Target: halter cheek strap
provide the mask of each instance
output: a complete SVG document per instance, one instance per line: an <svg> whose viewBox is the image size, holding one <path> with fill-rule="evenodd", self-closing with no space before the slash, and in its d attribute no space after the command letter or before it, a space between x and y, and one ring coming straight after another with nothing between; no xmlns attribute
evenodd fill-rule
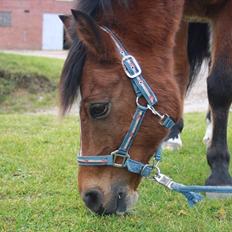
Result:
<svg viewBox="0 0 232 232"><path fill-rule="evenodd" d="M149 176L154 167L150 165L139 162L130 158L129 151L136 136L139 130L143 120L146 112L149 110L156 116L160 119L160 124L167 129L171 129L176 123L167 115L165 115L157 111L154 107L158 102L157 97L143 77L141 68L136 59L131 55L127 51L123 46L121 42L117 37L112 31L105 27L101 27L102 30L109 34L114 42L118 52L122 60L122 65L124 70L126 74L129 78L131 82L136 95L136 101L137 107L132 120L130 127L123 140L119 148L115 151L110 154L102 156L93 155L81 156L78 155L77 160L80 166L111 166L121 168L126 168L130 172L138 174L144 177ZM139 100L142 96L146 101L147 106L142 106L139 102ZM155 157L159 157L158 155Z"/></svg>

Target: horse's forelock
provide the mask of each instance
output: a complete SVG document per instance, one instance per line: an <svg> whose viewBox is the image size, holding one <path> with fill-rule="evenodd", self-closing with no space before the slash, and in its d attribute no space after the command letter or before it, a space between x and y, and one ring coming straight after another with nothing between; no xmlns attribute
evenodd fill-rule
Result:
<svg viewBox="0 0 232 232"><path fill-rule="evenodd" d="M67 58L65 62L61 76L60 83L60 99L61 113L64 114L69 110L77 97L82 75L84 63L85 63L86 51L85 47L79 40L76 35L75 23L69 28L69 31L73 41ZM112 11L112 6L113 0L78 0L77 3L77 9L95 18L95 14L99 11ZM118 3L122 4L123 6L128 7L130 0L118 0Z"/></svg>
<svg viewBox="0 0 232 232"><path fill-rule="evenodd" d="M61 76L60 83L60 95L61 113L64 114L70 109L73 103L77 97L78 95L78 90L80 85L82 73L86 55L86 50L83 44L77 39L75 39L71 47L67 58L65 62Z"/></svg>

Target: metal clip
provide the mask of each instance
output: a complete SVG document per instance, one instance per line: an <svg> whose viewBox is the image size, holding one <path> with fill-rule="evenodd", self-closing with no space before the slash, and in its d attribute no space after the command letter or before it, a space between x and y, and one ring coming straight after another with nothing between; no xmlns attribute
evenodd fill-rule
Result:
<svg viewBox="0 0 232 232"><path fill-rule="evenodd" d="M163 115L157 111L156 112L155 108L149 105L147 105L147 108L156 116L158 116L162 121L164 117L164 115Z"/></svg>
<svg viewBox="0 0 232 232"><path fill-rule="evenodd" d="M174 126L175 123L173 122L169 116L170 115L164 114L163 114L159 112L156 110L155 109L155 108L149 105L147 105L147 107L154 115L159 117L160 119L160 123L159 121L160 125L161 125L169 129Z"/></svg>
<svg viewBox="0 0 232 232"><path fill-rule="evenodd" d="M167 176L163 174L159 173L160 174L153 177L154 179L155 180L159 183L165 186L170 189L172 189L172 184L174 183L172 179Z"/></svg>

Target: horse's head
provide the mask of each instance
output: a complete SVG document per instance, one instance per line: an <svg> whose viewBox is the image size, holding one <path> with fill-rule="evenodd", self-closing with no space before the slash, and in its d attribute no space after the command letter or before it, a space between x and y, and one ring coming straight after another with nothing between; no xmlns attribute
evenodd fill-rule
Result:
<svg viewBox="0 0 232 232"><path fill-rule="evenodd" d="M88 156L100 156L109 154L118 149L124 137L130 126L133 115L136 109L136 96L129 79L125 74L122 67L120 55L116 51L115 44L107 33L99 28L95 21L87 15L77 11L73 11L74 20L72 33L73 43L64 67L63 73L61 79L61 100L63 112L67 110L77 95L77 90L80 85L81 100L80 107L81 135L81 144L80 153L83 157ZM138 196L136 191L141 179L140 175L128 172L128 169L105 166L79 166L78 181L79 191L87 207L93 211L99 213L125 213L136 201ZM160 72L164 76L160 77L152 66L152 61L148 59L150 54L145 55L146 51L141 47L137 47L134 51L136 57L142 66L144 76L156 93L159 99L159 103L157 109L170 115L175 121L180 115L181 110L179 96L176 83L168 77L169 73ZM168 131L159 124L159 120L149 111L145 116L140 130L129 151L131 158L142 163L147 164L152 155L163 139L167 135ZM129 38L126 42L126 46L130 45ZM122 162L119 157L118 163ZM155 76L156 80L151 79ZM144 103L142 98L141 104Z"/></svg>

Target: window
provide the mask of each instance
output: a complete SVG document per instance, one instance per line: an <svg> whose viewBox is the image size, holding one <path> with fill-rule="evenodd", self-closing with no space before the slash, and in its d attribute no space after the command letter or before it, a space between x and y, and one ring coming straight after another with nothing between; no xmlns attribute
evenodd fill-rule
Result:
<svg viewBox="0 0 232 232"><path fill-rule="evenodd" d="M0 10L0 27L10 27L11 25L11 12L1 12Z"/></svg>

